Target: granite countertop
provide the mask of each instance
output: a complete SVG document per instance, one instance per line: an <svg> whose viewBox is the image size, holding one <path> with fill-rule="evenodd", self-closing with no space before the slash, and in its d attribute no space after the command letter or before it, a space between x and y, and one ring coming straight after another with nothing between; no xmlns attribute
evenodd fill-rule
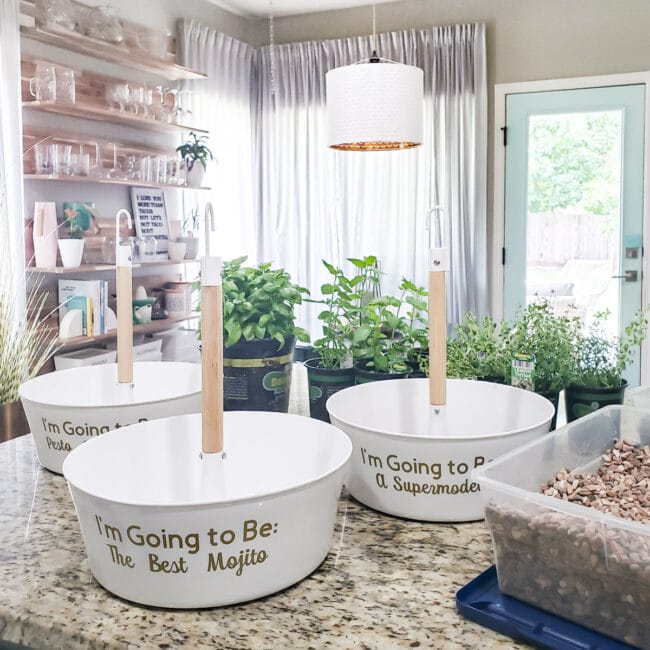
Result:
<svg viewBox="0 0 650 650"><path fill-rule="evenodd" d="M483 523L448 525L418 523L381 515L344 496L341 500L330 552L325 562L308 578L280 593L242 605L206 610L167 611L132 605L109 594L94 581L87 564L82 538L64 478L39 467L30 435L0 445L0 638L34 648L61 649L192 648L397 648L476 649L523 647L510 640L464 619L455 611L455 592L492 563L490 540Z"/></svg>

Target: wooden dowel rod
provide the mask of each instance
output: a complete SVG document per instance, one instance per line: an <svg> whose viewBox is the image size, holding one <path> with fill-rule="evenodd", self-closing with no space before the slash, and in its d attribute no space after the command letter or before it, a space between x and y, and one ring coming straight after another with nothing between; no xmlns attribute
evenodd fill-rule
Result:
<svg viewBox="0 0 650 650"><path fill-rule="evenodd" d="M132 296L132 270L130 266L116 266L117 315L117 350L118 372L118 383L133 384L133 329Z"/></svg>
<svg viewBox="0 0 650 650"><path fill-rule="evenodd" d="M430 406L444 406L446 402L446 273L438 271L429 271L429 302L428 306L429 322L429 386Z"/></svg>
<svg viewBox="0 0 650 650"><path fill-rule="evenodd" d="M223 339L222 326L223 322L222 305L222 286L205 286L201 287L201 331L202 353L202 449L204 453L217 453L223 451Z"/></svg>

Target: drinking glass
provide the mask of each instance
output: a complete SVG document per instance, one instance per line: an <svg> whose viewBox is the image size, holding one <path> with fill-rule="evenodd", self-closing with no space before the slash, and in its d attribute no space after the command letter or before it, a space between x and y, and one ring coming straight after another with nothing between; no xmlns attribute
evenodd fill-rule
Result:
<svg viewBox="0 0 650 650"><path fill-rule="evenodd" d="M145 84L143 87L143 111L145 116L151 115L151 108L153 104L153 90Z"/></svg>
<svg viewBox="0 0 650 650"><path fill-rule="evenodd" d="M66 176L70 175L71 167L71 160L72 146L67 144L54 143L49 145L50 159L53 174L59 176Z"/></svg>
<svg viewBox="0 0 650 650"><path fill-rule="evenodd" d="M129 100L129 88L127 84L119 83L121 84L107 84L105 88L105 97L111 109L116 104L120 112L125 112L125 106Z"/></svg>
<svg viewBox="0 0 650 650"><path fill-rule="evenodd" d="M52 174L52 166L50 156L49 145L44 143L38 143L35 147L34 151L35 153L35 173L41 175L48 175Z"/></svg>
<svg viewBox="0 0 650 650"><path fill-rule="evenodd" d="M35 75L29 82L29 90L31 95L38 101L50 101L56 99L56 86L57 88L55 67L51 64L37 63L35 70Z"/></svg>
<svg viewBox="0 0 650 650"><path fill-rule="evenodd" d="M36 13L39 20L45 23L52 23L70 30L74 30L76 21L74 8L70 0L36 0Z"/></svg>
<svg viewBox="0 0 650 650"><path fill-rule="evenodd" d="M144 237L144 253L146 261L152 261L155 257L157 250L157 241L154 236Z"/></svg>
<svg viewBox="0 0 650 650"><path fill-rule="evenodd" d="M164 155L157 155L154 159L154 166L155 176L152 181L152 182L160 184L167 184L167 157Z"/></svg>
<svg viewBox="0 0 650 650"><path fill-rule="evenodd" d="M152 164L151 157L147 155L140 157L139 163L140 179L141 180L148 183L152 182Z"/></svg>
<svg viewBox="0 0 650 650"><path fill-rule="evenodd" d="M61 67L57 67L56 74L55 95L57 102L68 104L75 104L76 98L75 71L69 68Z"/></svg>

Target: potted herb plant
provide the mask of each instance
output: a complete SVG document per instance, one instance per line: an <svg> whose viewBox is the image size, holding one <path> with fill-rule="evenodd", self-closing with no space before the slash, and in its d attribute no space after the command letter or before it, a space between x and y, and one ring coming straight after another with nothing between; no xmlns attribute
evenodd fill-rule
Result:
<svg viewBox="0 0 650 650"><path fill-rule="evenodd" d="M567 420L571 421L609 404L622 404L627 382L622 376L647 334L648 320L647 311L639 310L620 336L612 336L606 333L604 325L610 312L607 311L596 313L594 320L588 330L579 334L576 341L576 358L570 385L566 389Z"/></svg>
<svg viewBox="0 0 650 650"><path fill-rule="evenodd" d="M356 383L365 383L370 381L405 378L409 375L410 369L406 364L406 347L403 341L402 329L404 328L404 319L399 314L400 300L392 296L383 296L370 300L363 310L362 323L353 333L353 346L356 351L355 374Z"/></svg>
<svg viewBox="0 0 650 650"><path fill-rule="evenodd" d="M305 361L308 375L310 407L310 416L329 422L329 416L325 407L328 398L336 392L354 384L355 374L353 362L353 334L362 324L363 307L373 296L379 280L377 260L375 256L368 256L364 258L352 258L348 260L356 270L356 274L348 278L342 270L323 260L323 264L331 276L330 281L321 286L322 299L311 301L325 306L318 316L322 324L323 336L314 342L314 357Z"/></svg>
<svg viewBox="0 0 650 650"><path fill-rule="evenodd" d="M474 379L504 383L509 375L510 358L507 343L509 327L505 322L498 323L489 315L479 320L474 313L468 312L461 323L456 325L454 335L448 339L446 348L447 354L447 376L451 378Z"/></svg>
<svg viewBox="0 0 650 650"><path fill-rule="evenodd" d="M556 414L551 424L551 428L555 427L560 392L568 386L574 373L574 361L576 341L580 331L581 323L577 316L557 315L547 301L539 301L531 304L519 312L510 328L507 342L510 360L510 372L506 382L518 385L512 380L513 364L516 371L517 363L529 367L524 369L532 376L530 389L550 400L555 406Z"/></svg>
<svg viewBox="0 0 650 650"><path fill-rule="evenodd" d="M418 286L412 281L402 278L399 288L401 292L399 313L403 307L406 312L400 325L402 337L401 344L406 354L405 363L410 369L409 377L424 377L425 375L421 368L428 357L428 303L427 299L428 293L426 289Z"/></svg>
<svg viewBox="0 0 650 650"><path fill-rule="evenodd" d="M308 341L309 337L306 331L295 324L294 307L301 303L308 290L293 283L288 273L283 269L275 269L268 263L245 267L246 256L224 263L223 271L224 365L224 405L227 410L266 410L287 412L288 405L295 340Z"/></svg>
<svg viewBox="0 0 650 650"><path fill-rule="evenodd" d="M65 217L60 230L61 235L58 240L58 245L61 258L62 267L79 267L82 261L84 248L83 229L78 219L78 212L71 208L65 208L64 213Z"/></svg>
<svg viewBox="0 0 650 650"><path fill-rule="evenodd" d="M208 160L213 160L213 154L207 146L207 135L198 136L193 130L189 135L189 139L183 144L177 147L176 151L180 153L181 159L184 161L186 172L187 185L191 187L200 187L207 167Z"/></svg>

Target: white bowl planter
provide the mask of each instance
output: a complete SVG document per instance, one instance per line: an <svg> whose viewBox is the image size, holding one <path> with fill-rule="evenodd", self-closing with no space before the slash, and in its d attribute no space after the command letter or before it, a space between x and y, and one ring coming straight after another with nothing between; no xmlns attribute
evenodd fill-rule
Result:
<svg viewBox="0 0 650 650"><path fill-rule="evenodd" d="M187 171L187 185L191 187L201 187L202 185L204 176L206 171L201 163L197 159L194 163L191 169Z"/></svg>
<svg viewBox="0 0 650 650"><path fill-rule="evenodd" d="M182 414L199 412L201 408L201 369L199 364L164 362L140 362L134 364L133 387L117 384L117 365L112 364L75 368L36 377L23 384L19 392L35 443L38 458L43 467L61 474L63 462L68 453L83 443L110 430L138 422Z"/></svg>
<svg viewBox="0 0 650 650"><path fill-rule="evenodd" d="M345 389L330 397L326 405L332 422L348 434L354 445L348 489L354 498L375 509L386 513L424 521L469 521L483 518L483 508L478 484L470 479L471 470L547 432L554 412L551 402L532 392L494 383L464 380L447 380L447 404L437 417L428 402L428 381L424 379L405 379L368 383Z"/></svg>
<svg viewBox="0 0 650 650"><path fill-rule="evenodd" d="M329 424L298 416L272 413L230 412L224 414L224 454L208 454L209 460L201 457L201 414L187 415L129 426L111 432L73 450L62 467L71 490L82 531L91 570L101 586L122 598L151 606L175 608L213 607L251 600L290 586L316 569L329 552L338 500L352 446L346 435Z"/></svg>
<svg viewBox="0 0 650 650"><path fill-rule="evenodd" d="M84 246L84 239L77 239L72 238L68 239L58 239L58 245L61 257L62 266L68 268L75 268L80 266L82 261Z"/></svg>

